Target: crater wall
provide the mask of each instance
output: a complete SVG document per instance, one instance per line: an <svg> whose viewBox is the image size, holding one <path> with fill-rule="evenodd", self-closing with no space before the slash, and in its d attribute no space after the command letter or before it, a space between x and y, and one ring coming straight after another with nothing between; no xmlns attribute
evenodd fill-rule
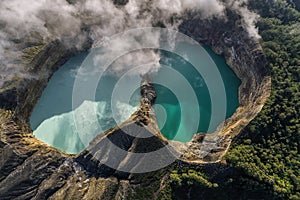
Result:
<svg viewBox="0 0 300 200"><path fill-rule="evenodd" d="M105 197L105 195L116 199L129 195L129 191L133 191L137 188L142 187L141 180L146 179L153 180L159 183L163 183L168 173L166 169L140 176L135 174L124 174L112 171L106 174L97 170L89 170L89 166L99 166L85 150L80 156L65 154L53 148L34 138L29 125L29 118L32 110L51 76L70 56L79 51L90 48L90 41L86 42L85 46L79 49L65 45L60 41L48 41L27 63L27 71L35 77L30 79L22 77L8 80L5 85L0 91L0 131L1 135L0 150L1 154L0 161L0 199L7 199L15 198L24 199L30 198L37 199L49 198L58 199L64 199L67 192L69 197L80 198ZM241 23L238 14L228 12L228 20L212 19L202 20L197 18L185 20L180 27L180 31L190 36L202 44L210 46L216 53L224 55L228 64L242 81L239 91L239 102L240 106L231 118L227 119L221 127L214 134L208 135L200 133L194 136L191 142L183 144L165 140L157 130L157 126L153 123L154 117L149 103L152 99L143 98L145 102L141 107L131 118L132 123L137 123L142 127L151 123L154 137L147 143L155 141L159 145L169 143L178 151L184 147L188 148L178 162L209 164L220 161L227 151L233 138L257 115L270 93L271 80L261 48L257 39L249 37ZM100 137L95 138L88 149L92 149L100 143L104 137L113 137L118 145L138 151L148 144L143 141L122 136L117 126L116 129L110 130ZM157 195L163 184L159 184L153 194ZM22 48L27 48L29 44L24 44ZM154 94L150 91L143 94ZM107 156L113 152L107 152Z"/></svg>
<svg viewBox="0 0 300 200"><path fill-rule="evenodd" d="M233 138L238 135L241 131L261 110L266 100L269 96L271 91L271 78L270 73L267 67L267 62L263 54L262 49L259 43L259 39L251 37L243 26L238 15L228 10L227 19L209 19L203 20L195 19L187 20L181 24L180 31L193 38L201 44L210 46L216 54L224 55L227 63L242 81L239 91L239 106L233 116L226 120L218 128L215 133L208 135L201 134L195 135L189 145L189 150L184 154L183 159L188 162L205 163L220 161L227 151Z"/></svg>

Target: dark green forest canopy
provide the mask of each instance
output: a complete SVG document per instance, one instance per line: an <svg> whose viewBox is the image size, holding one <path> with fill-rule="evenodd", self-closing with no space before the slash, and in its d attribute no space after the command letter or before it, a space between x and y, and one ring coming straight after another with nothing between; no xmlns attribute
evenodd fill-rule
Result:
<svg viewBox="0 0 300 200"><path fill-rule="evenodd" d="M272 77L272 92L261 112L242 132L238 138L234 141L231 148L226 157L227 165L223 166L217 166L215 171L206 172L196 167L193 169L186 167L180 167L181 169L172 172L170 178L170 186L166 193L176 199L184 198L188 194L190 198L218 199L300 199L300 125L299 121L300 105L300 19L300 0L250 0L249 3L251 9L256 11L261 16L257 24L261 37L261 44L266 57L269 63L269 67Z"/></svg>

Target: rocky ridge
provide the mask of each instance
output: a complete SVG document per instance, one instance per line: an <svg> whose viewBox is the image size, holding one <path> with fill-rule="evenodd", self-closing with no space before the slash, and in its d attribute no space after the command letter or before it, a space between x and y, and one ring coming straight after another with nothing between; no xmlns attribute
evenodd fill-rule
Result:
<svg viewBox="0 0 300 200"><path fill-rule="evenodd" d="M74 47L67 47L60 41L51 41L43 46L28 64L28 71L39 78L31 79L21 78L8 81L0 92L0 131L1 135L0 150L1 154L0 161L0 199L7 199L125 199L133 198L142 189L149 190L151 198L157 199L168 175L168 171L173 165L154 172L142 174L126 173L108 167L98 162L104 158L112 158L113 154L109 147L105 148L98 146L104 138L108 138L121 148L130 152L150 152L171 142L173 148L178 151L183 148L188 148L177 162L208 164L220 161L228 149L232 140L255 116L261 109L270 92L271 79L266 67L266 63L259 44L256 39L250 38L245 30L240 24L238 15L228 11L230 16L231 20L211 19L204 20L196 19L189 19L182 23L180 30L202 44L210 46L216 53L224 55L229 65L243 82L239 90L239 100L240 106L232 117L226 120L221 128L211 135L198 134L187 144L174 143L163 138L159 132L155 122L155 118L151 105L156 97L149 82L142 83L142 97L140 109L126 122L96 137L88 148L79 155L68 155L54 148L48 146L34 137L28 122L31 111L51 76L69 57L79 51L90 48L89 41L81 50ZM134 135L136 127L140 127L154 136L147 140L127 135L122 130L132 131ZM142 131L137 128L136 135ZM119 168L121 163L116 163Z"/></svg>

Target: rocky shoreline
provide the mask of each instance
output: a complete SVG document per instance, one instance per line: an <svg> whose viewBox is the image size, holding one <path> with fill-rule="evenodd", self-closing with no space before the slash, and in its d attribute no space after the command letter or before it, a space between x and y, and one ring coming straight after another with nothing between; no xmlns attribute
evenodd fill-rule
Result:
<svg viewBox="0 0 300 200"><path fill-rule="evenodd" d="M94 155L102 153L109 159L113 153L107 148L97 148L103 138L108 137L119 146L131 152L147 152L165 145L169 143L177 151L183 154L178 161L193 164L208 164L219 162L228 150L232 141L241 131L259 112L270 94L271 86L271 80L262 51L257 39L250 38L244 28L239 24L238 19L234 20L210 19L205 20L191 19L182 23L180 31L190 36L202 44L210 46L216 53L224 55L228 64L242 81L239 91L239 100L240 106L231 118L227 119L215 133L210 135L200 134L195 135L191 142L184 144L176 142L168 141L159 133L151 105L155 98L155 93L147 81L142 86L142 103L140 109L127 121L123 124L100 135L93 140L88 148L79 155L69 155L45 144L35 138L29 125L29 119L31 112L52 74L72 55L90 48L89 40L80 50L74 47L67 47L60 41L52 41L46 44L28 63L28 71L39 78L31 79L22 78L7 81L6 86L0 90L0 131L1 135L0 150L1 154L0 161L0 199L63 199L67 198L74 199L120 199L129 198L140 188L152 188L154 196L158 194L168 173L167 168L141 175L132 173L124 173L107 167L98 162L102 157L95 159ZM136 123L154 135L147 140L125 135L119 129L126 127L130 130ZM142 180L151 180L147 186L142 184ZM100 152L90 156L90 152ZM181 149L185 149L184 153Z"/></svg>
<svg viewBox="0 0 300 200"><path fill-rule="evenodd" d="M215 20L207 22L207 20L190 20L185 22L180 26L180 30L197 41L201 44L210 46L214 52L220 55L224 55L227 63L233 70L237 76L241 79L242 83L239 89L239 106L233 116L223 122L213 134L205 135L201 134L195 135L189 144L190 148L183 156L183 160L189 163L209 163L221 161L222 157L226 154L234 137L236 137L242 130L261 110L265 102L270 95L271 91L271 77L267 67L267 62L263 54L262 49L257 39L250 37L245 29L242 28L242 25L237 23L239 21ZM203 142L199 144L199 138Z"/></svg>

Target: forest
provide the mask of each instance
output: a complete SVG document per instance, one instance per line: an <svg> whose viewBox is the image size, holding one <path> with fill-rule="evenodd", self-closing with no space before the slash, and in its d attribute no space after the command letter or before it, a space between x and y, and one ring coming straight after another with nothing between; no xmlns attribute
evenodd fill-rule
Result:
<svg viewBox="0 0 300 200"><path fill-rule="evenodd" d="M265 55L268 61L268 66L270 70L272 79L272 91L270 97L259 114L242 132L239 137L235 139L230 150L225 157L224 164L209 167L212 169L204 169L200 167L180 167L180 170L173 170L170 175L169 186L162 198L166 198L181 199L185 198L196 199L292 199L296 200L300 199L300 127L299 119L300 103L300 0L250 0L249 5L251 9L256 11L260 16L257 25L261 39L261 43Z"/></svg>

